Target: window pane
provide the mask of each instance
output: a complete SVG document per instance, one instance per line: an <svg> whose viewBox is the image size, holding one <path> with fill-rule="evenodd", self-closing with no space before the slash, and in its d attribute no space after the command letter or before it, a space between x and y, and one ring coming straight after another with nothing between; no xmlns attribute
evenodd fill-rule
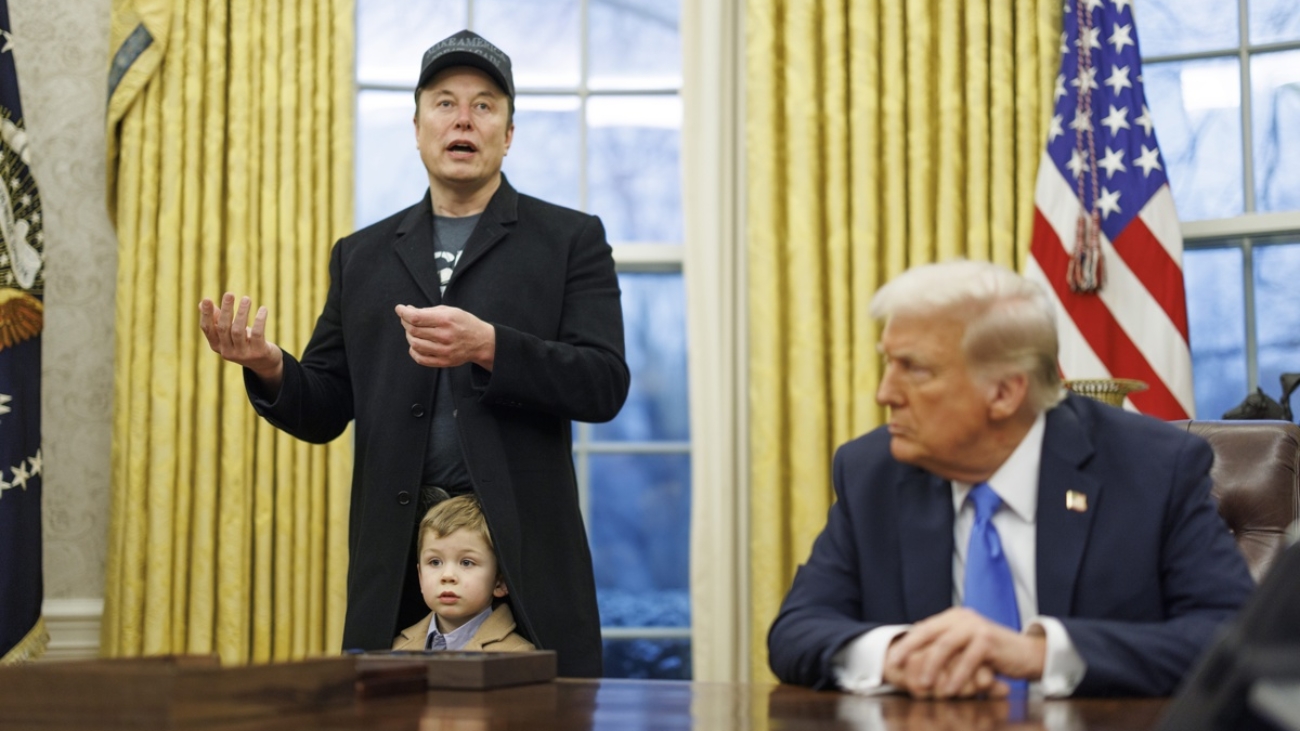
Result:
<svg viewBox="0 0 1300 731"><path fill-rule="evenodd" d="M1254 251L1257 344L1258 354L1259 384L1267 394L1280 399L1280 374L1300 372L1300 307L1300 239L1287 244L1256 247ZM1300 398L1293 397L1293 407L1300 408Z"/></svg>
<svg viewBox="0 0 1300 731"><path fill-rule="evenodd" d="M620 275L625 329L625 349L632 380L628 398L618 417L610 423L592 425L592 440L601 441L684 441L689 439L689 424L683 279L680 273L640 273Z"/></svg>
<svg viewBox="0 0 1300 731"><path fill-rule="evenodd" d="M1245 347L1245 321L1242 260L1240 248L1226 248L1189 250L1184 253L1184 270L1193 365L1195 400L1197 417L1203 419L1218 419L1247 395L1247 381Z"/></svg>
<svg viewBox="0 0 1300 731"><path fill-rule="evenodd" d="M681 53L679 29L679 4L673 1L657 0L592 0L589 13L590 61L590 84L592 88L678 88L681 84Z"/></svg>
<svg viewBox="0 0 1300 731"><path fill-rule="evenodd" d="M511 57L513 77L517 90L531 88L576 87L579 81L579 17L580 0L474 0L474 29Z"/></svg>
<svg viewBox="0 0 1300 731"><path fill-rule="evenodd" d="M519 95L516 104L515 129L511 147L503 165L503 171L517 190L553 203L576 209L580 207L579 179L580 157L580 102L577 96L535 96Z"/></svg>
<svg viewBox="0 0 1300 731"><path fill-rule="evenodd" d="M1184 221L1230 217L1244 213L1244 199L1239 64L1236 58L1148 64L1144 68L1145 88L1155 124L1155 132L1168 168L1168 175L1180 219Z"/></svg>
<svg viewBox="0 0 1300 731"><path fill-rule="evenodd" d="M467 23L466 3L462 0L441 0L435 3L413 3L408 0L366 0L358 9L356 23L357 78L360 83L397 83L414 88L424 51L438 41L466 27Z"/></svg>
<svg viewBox="0 0 1300 731"><path fill-rule="evenodd" d="M611 241L628 242L680 243L682 235L679 164L681 101L677 96L619 96L589 98L587 114L589 126L589 211L601 216Z"/></svg>
<svg viewBox="0 0 1300 731"><path fill-rule="evenodd" d="M1300 211L1300 50L1251 56L1251 67L1253 138L1256 187L1256 208L1260 211Z"/></svg>
<svg viewBox="0 0 1300 731"><path fill-rule="evenodd" d="M1250 30L1250 43L1259 44L1300 40L1300 5L1294 0L1249 0Z"/></svg>
<svg viewBox="0 0 1300 731"><path fill-rule="evenodd" d="M622 627L684 627L690 624L689 588L690 458L685 454L594 454L590 454L590 510L588 522L602 626Z"/></svg>
<svg viewBox="0 0 1300 731"><path fill-rule="evenodd" d="M691 645L688 639L637 639L633 640L605 640L604 645L604 677L670 680L691 680ZM624 714L620 714L618 728L653 728L652 718L637 719L642 723L627 723L631 720ZM606 692L605 687L597 692L601 694Z"/></svg>
<svg viewBox="0 0 1300 731"><path fill-rule="evenodd" d="M1150 57L1193 52L1236 48L1239 42L1239 14L1237 1L1214 0L1191 2L1187 0L1136 0L1134 4L1140 50L1144 56ZM1110 34L1103 29L1105 36Z"/></svg>
<svg viewBox="0 0 1300 731"><path fill-rule="evenodd" d="M355 190L356 224L359 229L420 201L428 187L428 178L415 146L413 122L414 102L412 92L361 91L359 95L356 135L356 175Z"/></svg>

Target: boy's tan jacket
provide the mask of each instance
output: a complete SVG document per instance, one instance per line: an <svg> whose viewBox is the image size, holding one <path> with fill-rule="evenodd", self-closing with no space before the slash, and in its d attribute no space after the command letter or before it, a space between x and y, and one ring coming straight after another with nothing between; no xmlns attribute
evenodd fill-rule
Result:
<svg viewBox="0 0 1300 731"><path fill-rule="evenodd" d="M516 625L509 604L502 603L498 605L461 650L468 651L519 652L535 650L535 646L516 631ZM424 619L402 631L395 639L392 646L392 650L423 650L433 616L432 612Z"/></svg>

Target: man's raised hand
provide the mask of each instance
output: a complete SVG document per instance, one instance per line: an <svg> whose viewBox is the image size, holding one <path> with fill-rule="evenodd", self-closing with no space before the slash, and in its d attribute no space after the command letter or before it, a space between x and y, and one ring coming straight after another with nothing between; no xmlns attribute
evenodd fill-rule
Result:
<svg viewBox="0 0 1300 731"><path fill-rule="evenodd" d="M241 297L237 306L233 293L224 293L219 309L211 299L205 298L199 303L200 325L211 349L225 360L248 368L254 372L268 389L278 390L283 375L283 354L279 347L264 338L268 311L265 306L258 308L251 326L247 323L252 300L247 296Z"/></svg>

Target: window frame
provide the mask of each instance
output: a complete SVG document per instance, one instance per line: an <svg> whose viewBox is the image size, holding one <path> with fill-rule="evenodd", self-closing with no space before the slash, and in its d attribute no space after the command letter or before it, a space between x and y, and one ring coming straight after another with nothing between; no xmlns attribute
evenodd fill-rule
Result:
<svg viewBox="0 0 1300 731"><path fill-rule="evenodd" d="M1256 183L1254 171L1253 104L1251 77L1251 60L1253 56L1276 52L1300 50L1300 40L1255 44L1250 43L1250 22L1248 2L1237 0L1239 26L1236 46L1215 50L1146 56L1142 57L1143 70L1162 63L1238 58L1241 125L1242 175L1244 211L1241 215L1223 218L1181 222L1184 251L1216 249L1237 249L1241 252L1242 264L1247 392L1253 392L1259 385L1256 303L1254 289L1254 248L1261 246L1286 246L1300 243L1278 243L1279 238L1300 236L1300 211L1256 212Z"/></svg>

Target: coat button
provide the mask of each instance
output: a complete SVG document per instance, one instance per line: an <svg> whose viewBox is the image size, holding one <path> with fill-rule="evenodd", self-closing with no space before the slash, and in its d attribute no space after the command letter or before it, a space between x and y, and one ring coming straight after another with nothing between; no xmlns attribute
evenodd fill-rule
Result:
<svg viewBox="0 0 1300 731"><path fill-rule="evenodd" d="M422 404L417 403L412 405L410 410L412 415L417 418L423 417L425 413L425 410Z"/></svg>
<svg viewBox="0 0 1300 731"><path fill-rule="evenodd" d="M397 495L397 501L399 504L404 506L410 504L411 500L411 494L407 491L400 491Z"/></svg>

